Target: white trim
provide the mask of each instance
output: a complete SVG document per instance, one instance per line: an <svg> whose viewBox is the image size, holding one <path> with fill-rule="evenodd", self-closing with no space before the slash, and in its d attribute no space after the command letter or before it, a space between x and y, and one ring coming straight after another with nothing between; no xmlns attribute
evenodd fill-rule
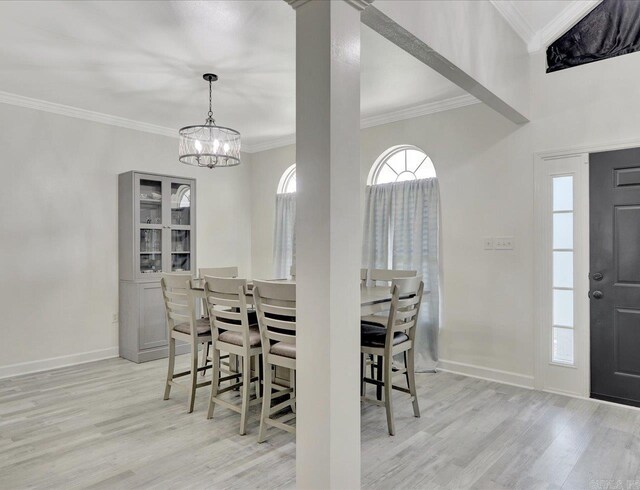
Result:
<svg viewBox="0 0 640 490"><path fill-rule="evenodd" d="M587 277L589 266L589 217L588 152L563 151L556 154L547 154L543 157L536 153L534 159L534 225L535 229L534 256L534 341L535 387L541 390L553 390L588 397L590 389L589 340L589 301L587 295L589 284ZM552 338L552 247L552 186L551 177L560 175L572 175L574 179L574 203L573 207L574 223L574 282L573 286L574 298L574 361L572 365L565 365L552 362L551 356Z"/></svg>
<svg viewBox="0 0 640 490"><path fill-rule="evenodd" d="M119 357L119 348L116 346L110 348L63 356L2 366L0 366L0 379L5 378L55 369L95 361Z"/></svg>
<svg viewBox="0 0 640 490"><path fill-rule="evenodd" d="M507 371L464 363L449 360L439 359L438 364L437 371L442 371L500 383L529 389L533 389L534 385L534 378L533 376Z"/></svg>
<svg viewBox="0 0 640 490"><path fill-rule="evenodd" d="M546 49L547 45L554 41L559 37L565 33L594 8L601 3L602 0L573 0L554 18L539 30L535 31L517 7L517 1L511 0L490 0L492 4L512 28L519 37L527 44L527 49L529 53L534 53L542 49Z"/></svg>
<svg viewBox="0 0 640 490"><path fill-rule="evenodd" d="M0 103L33 109L65 116L81 119L144 132L178 138L178 130L143 122L120 117L61 104L46 101L1 91L0 92Z"/></svg>
<svg viewBox="0 0 640 490"><path fill-rule="evenodd" d="M178 130L148 123L65 105L19 95L7 92L0 91L0 103L12 105L90 121L155 134L178 138ZM361 128L366 128L449 110L479 103L481 102L470 94L466 94L439 101L414 106L378 115L368 117L361 119ZM284 136L253 144L242 143L242 153L255 153L295 144L295 134Z"/></svg>
<svg viewBox="0 0 640 490"><path fill-rule="evenodd" d="M547 45L551 43L564 34L599 4L603 0L573 0L555 18L539 31L540 38L540 42L535 51L542 49L546 49Z"/></svg>
<svg viewBox="0 0 640 490"><path fill-rule="evenodd" d="M479 103L481 101L469 94L462 95L438 101L418 105L407 108L394 111L379 115L366 117L361 119L361 128L367 128L422 116L455 109Z"/></svg>
<svg viewBox="0 0 640 490"><path fill-rule="evenodd" d="M528 45L537 33L522 14L512 1L504 0L490 0L490 2L508 23L519 37Z"/></svg>

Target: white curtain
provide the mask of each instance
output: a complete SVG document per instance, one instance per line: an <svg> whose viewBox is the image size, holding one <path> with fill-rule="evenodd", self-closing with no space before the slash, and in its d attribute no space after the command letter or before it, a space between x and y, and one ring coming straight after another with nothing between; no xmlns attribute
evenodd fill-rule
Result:
<svg viewBox="0 0 640 490"><path fill-rule="evenodd" d="M416 369L420 371L435 370L438 356L439 306L439 186L436 178L369 186L366 190L364 234L363 247L363 267L371 268L415 270L424 277L425 291L430 291L424 297L416 334Z"/></svg>
<svg viewBox="0 0 640 490"><path fill-rule="evenodd" d="M284 193L276 195L276 214L274 234L274 244L273 253L274 273L276 278L285 278L289 276L291 267L295 262L295 230L296 206L295 193Z"/></svg>

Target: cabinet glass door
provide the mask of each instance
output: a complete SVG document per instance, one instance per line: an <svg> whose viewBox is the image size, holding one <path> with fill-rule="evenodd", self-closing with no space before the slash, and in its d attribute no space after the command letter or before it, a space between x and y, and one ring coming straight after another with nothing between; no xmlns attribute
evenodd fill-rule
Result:
<svg viewBox="0 0 640 490"><path fill-rule="evenodd" d="M140 214L139 218L140 234L139 241L140 245L139 254L140 273L145 274L150 274L162 272L162 244L163 210L162 199L163 195L162 190L162 179L140 179L139 194L138 198L139 202Z"/></svg>
<svg viewBox="0 0 640 490"><path fill-rule="evenodd" d="M188 183L180 182L171 182L171 271L190 271L191 269L191 205L191 187Z"/></svg>

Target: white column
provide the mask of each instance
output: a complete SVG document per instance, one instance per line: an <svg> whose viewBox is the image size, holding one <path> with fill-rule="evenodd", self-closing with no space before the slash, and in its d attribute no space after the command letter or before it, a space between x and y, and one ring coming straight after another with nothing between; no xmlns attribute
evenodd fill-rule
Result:
<svg viewBox="0 0 640 490"><path fill-rule="evenodd" d="M338 1L313 0L287 0L296 10L296 161L297 182L296 265L298 322L297 341L297 487L306 489L360 488L360 442L359 347L360 343L359 271L361 260L360 113L360 12L370 2L362 0Z"/></svg>

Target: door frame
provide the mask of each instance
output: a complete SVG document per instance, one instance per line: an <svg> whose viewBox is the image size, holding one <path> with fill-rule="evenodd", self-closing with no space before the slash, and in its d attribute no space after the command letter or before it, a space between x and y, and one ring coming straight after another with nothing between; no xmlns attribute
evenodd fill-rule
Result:
<svg viewBox="0 0 640 490"><path fill-rule="evenodd" d="M568 148L534 152L534 360L534 387L539 390L586 398L590 398L590 302L587 295L589 288L588 274L589 270L589 153L618 150L640 147L640 139ZM550 191L547 178L554 173L574 173L574 299L574 366L560 366L550 362L549 321L552 306L549 292L553 257L549 253L549 241L552 234L552 224L550 218ZM576 165L573 172L562 171L562 167L571 158L580 158L582 165Z"/></svg>

